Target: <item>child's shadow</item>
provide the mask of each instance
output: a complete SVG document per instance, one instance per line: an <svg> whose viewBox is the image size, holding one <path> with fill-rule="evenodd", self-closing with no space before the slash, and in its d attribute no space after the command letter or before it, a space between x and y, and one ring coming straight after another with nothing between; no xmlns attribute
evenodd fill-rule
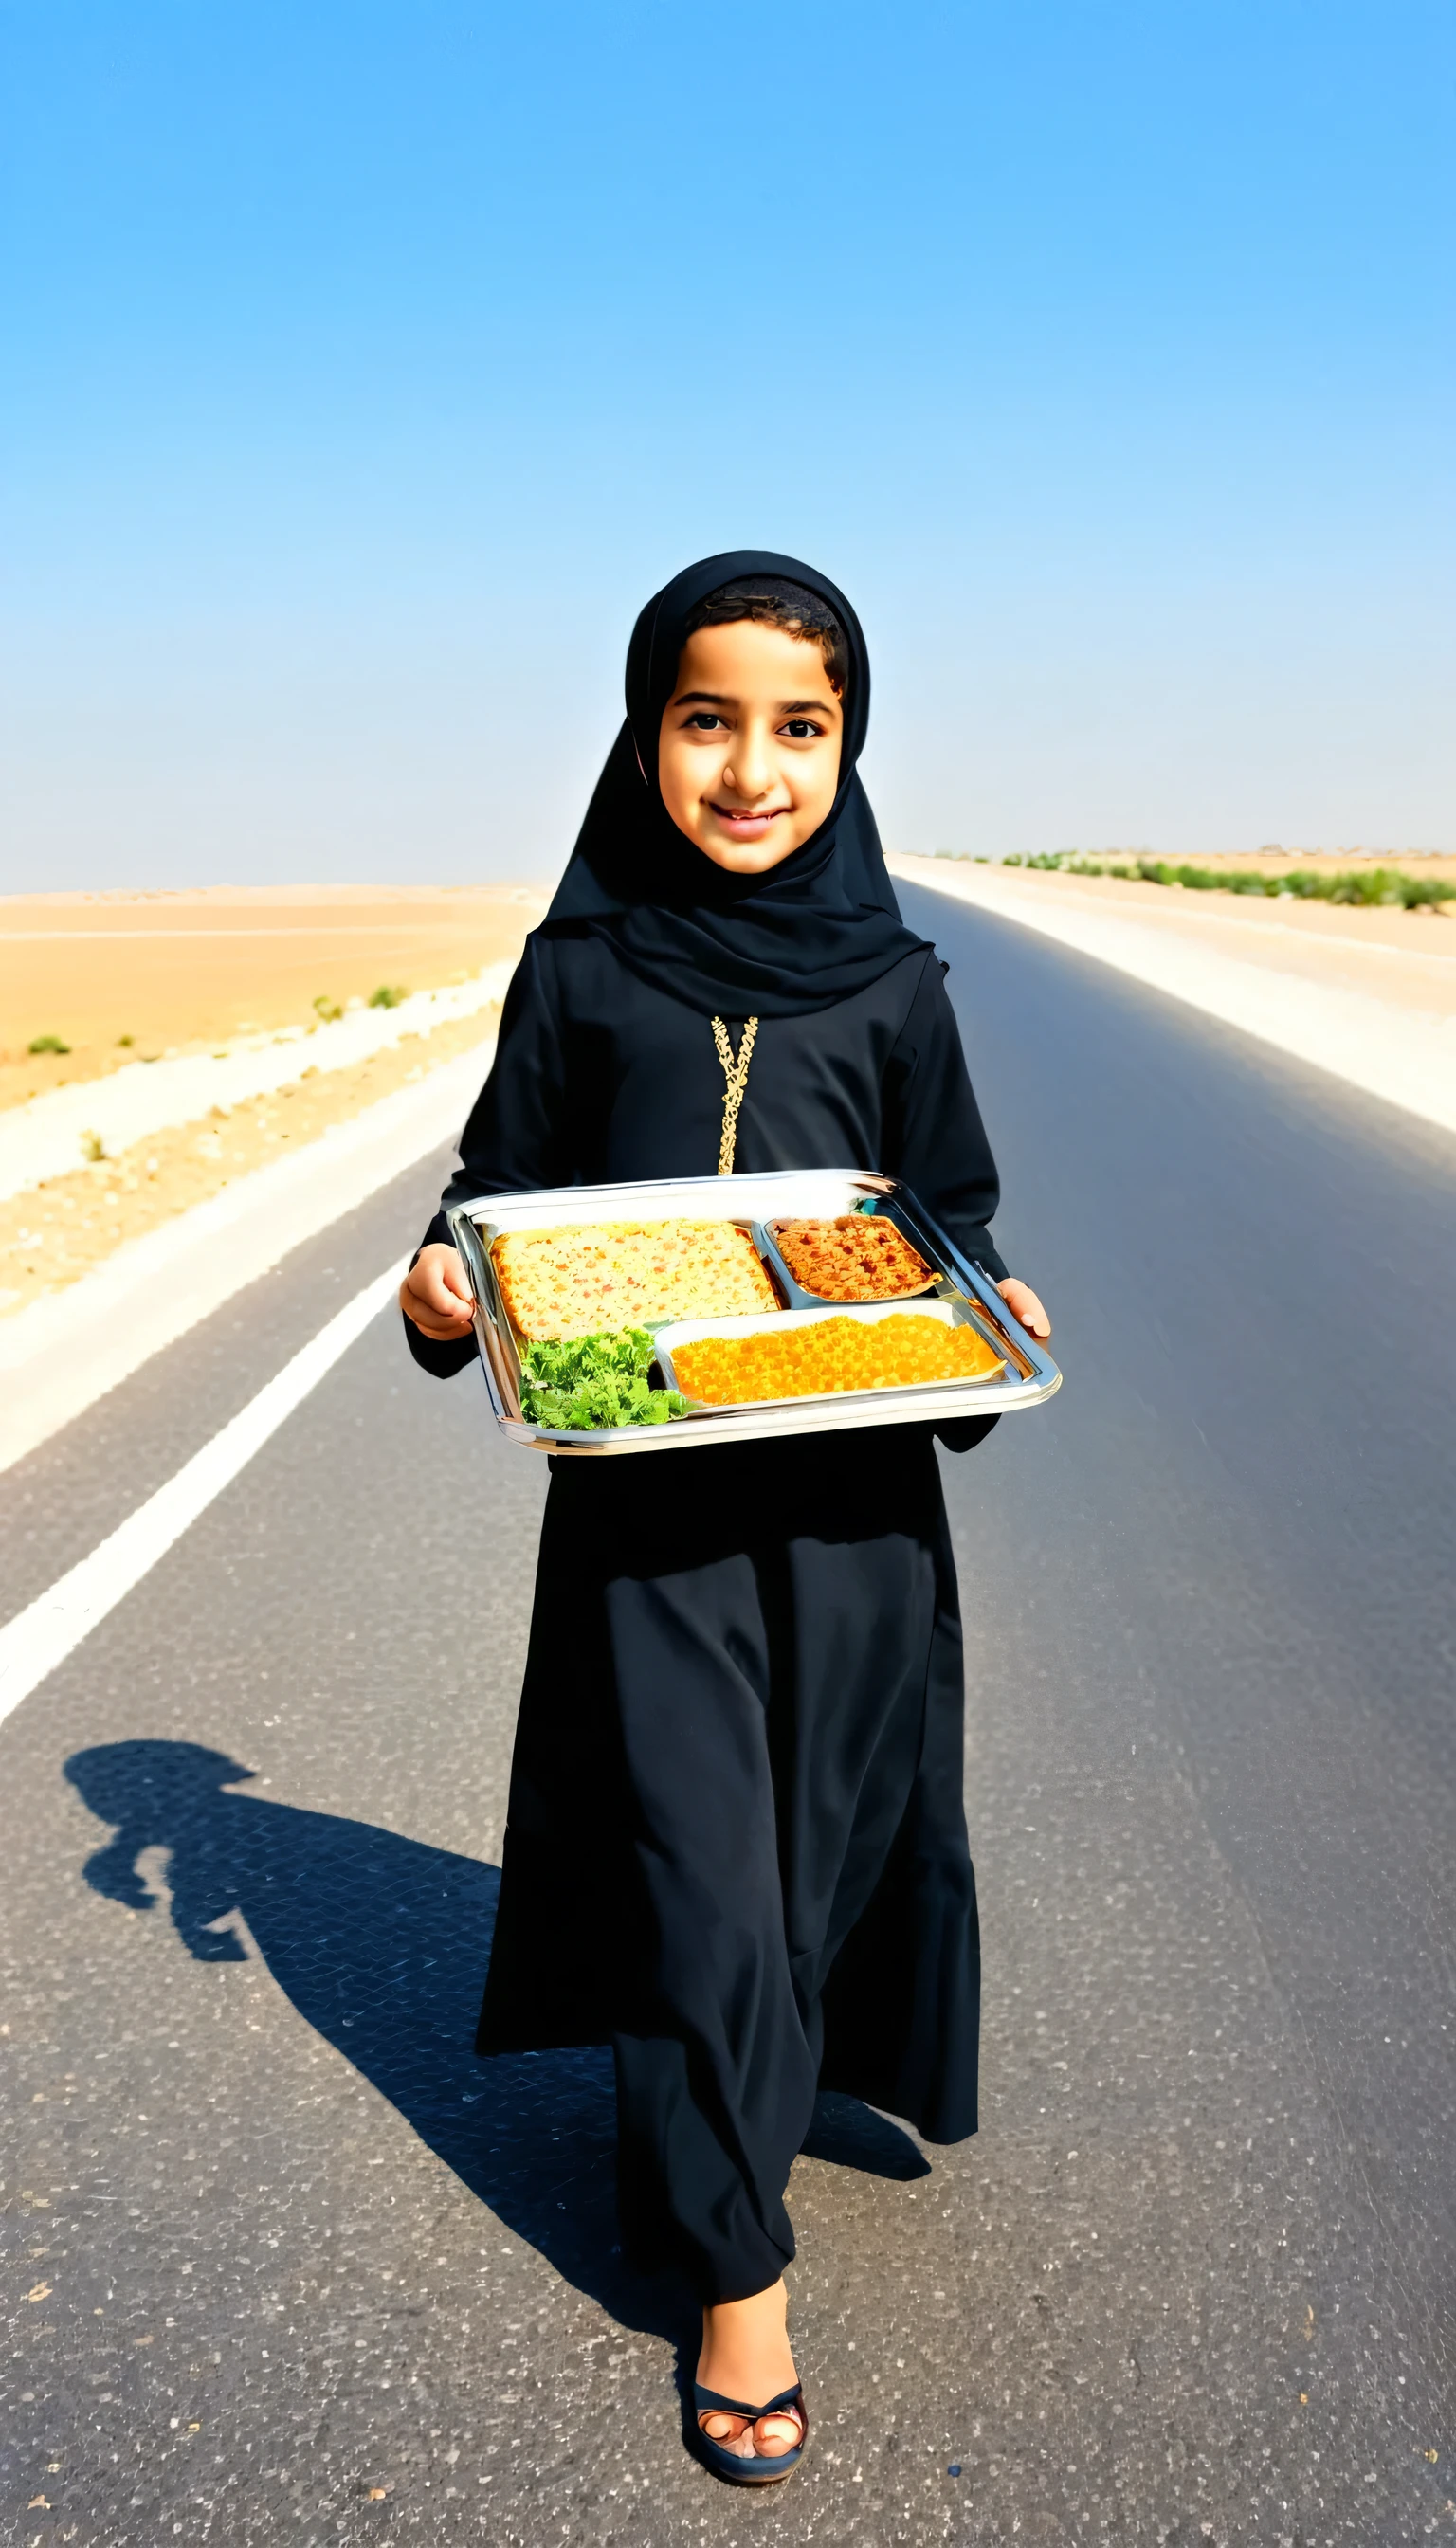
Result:
<svg viewBox="0 0 1456 2548"><path fill-rule="evenodd" d="M614 2096L610 2053L596 2048L478 2059L473 2041L499 1887L498 1868L359 1822L228 1791L256 1774L221 1754L190 1743L140 1739L83 1750L65 1764L65 1774L98 1819L119 1827L115 1839L85 1864L85 1879L101 1894L143 1912L157 1899L136 1866L142 1851L165 1850L173 1925L192 1956L208 1962L246 1960L244 1927L275 1979L310 2025L344 2053L485 2204L620 2322L680 2341L693 2313L666 2283L635 2276L620 2255L614 2210ZM909 2136L850 2097L821 2096L806 2153L901 2180L929 2172Z"/></svg>

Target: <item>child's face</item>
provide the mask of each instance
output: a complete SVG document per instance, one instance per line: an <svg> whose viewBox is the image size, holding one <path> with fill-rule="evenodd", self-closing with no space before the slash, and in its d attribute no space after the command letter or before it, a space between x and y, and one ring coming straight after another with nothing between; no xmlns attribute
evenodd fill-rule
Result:
<svg viewBox="0 0 1456 2548"><path fill-rule="evenodd" d="M761 872L777 864L811 837L830 813L838 785L844 714L817 645L767 624L743 621L706 627L692 634L682 652L675 693L663 715L659 748L659 782L664 801L677 827L715 864L737 873Z"/></svg>

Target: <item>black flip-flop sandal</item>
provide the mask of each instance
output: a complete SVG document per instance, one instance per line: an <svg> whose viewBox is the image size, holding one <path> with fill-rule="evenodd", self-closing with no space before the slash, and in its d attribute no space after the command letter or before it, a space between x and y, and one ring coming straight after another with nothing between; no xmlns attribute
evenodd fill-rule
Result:
<svg viewBox="0 0 1456 2548"><path fill-rule="evenodd" d="M790 2475L803 2457L809 2429L801 2383L796 2383L761 2408L733 2401L694 2382L693 2397L693 2420L689 2429L693 2446L705 2466L720 2479L733 2485L763 2485L776 2483ZM758 2453L743 2456L723 2446L701 2428L704 2414L729 2416L736 2427L731 2438L737 2442L749 2431L771 2416L793 2420L799 2425L800 2438L796 2447L775 2456Z"/></svg>

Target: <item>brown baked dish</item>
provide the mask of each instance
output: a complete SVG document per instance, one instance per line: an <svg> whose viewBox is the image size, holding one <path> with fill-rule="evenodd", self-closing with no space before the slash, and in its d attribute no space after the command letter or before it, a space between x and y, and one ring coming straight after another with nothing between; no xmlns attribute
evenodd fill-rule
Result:
<svg viewBox="0 0 1456 2548"><path fill-rule="evenodd" d="M909 1296L932 1288L937 1278L933 1270L892 1222L878 1215L851 1214L832 1220L787 1220L769 1225L770 1231L796 1283L815 1297L838 1302L876 1302Z"/></svg>

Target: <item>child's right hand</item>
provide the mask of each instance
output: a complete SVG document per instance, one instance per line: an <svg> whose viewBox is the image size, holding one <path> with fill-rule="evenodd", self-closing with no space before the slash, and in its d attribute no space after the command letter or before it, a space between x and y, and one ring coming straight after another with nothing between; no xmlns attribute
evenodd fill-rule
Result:
<svg viewBox="0 0 1456 2548"><path fill-rule="evenodd" d="M457 1249L448 1243L433 1243L425 1246L405 1278L399 1295L402 1311L424 1335L438 1341L455 1341L469 1332L475 1307L462 1261Z"/></svg>

